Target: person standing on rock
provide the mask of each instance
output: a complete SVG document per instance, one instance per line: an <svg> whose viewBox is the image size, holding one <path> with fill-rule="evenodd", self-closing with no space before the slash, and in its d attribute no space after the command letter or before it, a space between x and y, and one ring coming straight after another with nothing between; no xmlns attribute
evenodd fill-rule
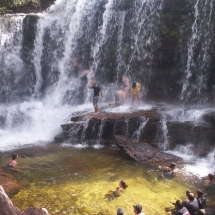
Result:
<svg viewBox="0 0 215 215"><path fill-rule="evenodd" d="M135 97L136 97L138 101L138 105L140 106L140 93L141 85L139 83L135 82L134 81L131 88L132 96L132 105L133 107Z"/></svg>
<svg viewBox="0 0 215 215"><path fill-rule="evenodd" d="M96 82L92 82L89 86L88 88L92 89L94 90L93 99L93 104L95 112L95 114L99 113L98 111L98 107L99 95L101 100L102 98L102 91L100 86L98 86Z"/></svg>

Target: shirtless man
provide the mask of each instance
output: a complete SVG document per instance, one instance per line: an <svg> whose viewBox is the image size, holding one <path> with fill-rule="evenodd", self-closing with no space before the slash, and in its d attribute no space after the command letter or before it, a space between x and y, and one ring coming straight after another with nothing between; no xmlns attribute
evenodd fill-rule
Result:
<svg viewBox="0 0 215 215"><path fill-rule="evenodd" d="M122 101L122 103L125 103L126 97L126 95L124 91L120 90L118 91L116 91L114 95L115 99L115 101L111 103L109 103L109 107L111 105L117 104L120 104L120 98Z"/></svg>

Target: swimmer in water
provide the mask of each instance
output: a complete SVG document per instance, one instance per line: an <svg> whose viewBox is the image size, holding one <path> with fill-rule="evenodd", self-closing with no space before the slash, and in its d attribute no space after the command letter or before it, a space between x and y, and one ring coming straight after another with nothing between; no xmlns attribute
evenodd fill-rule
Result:
<svg viewBox="0 0 215 215"><path fill-rule="evenodd" d="M208 174L206 178L205 183L206 186L210 186L212 184L214 176L212 174Z"/></svg>
<svg viewBox="0 0 215 215"><path fill-rule="evenodd" d="M162 174L164 177L171 178L175 177L177 175L175 174L178 170L178 169L175 163L171 163L170 165L163 168L163 173Z"/></svg>
<svg viewBox="0 0 215 215"><path fill-rule="evenodd" d="M118 196L119 196L121 192L127 188L128 186L124 180L121 180L119 183L119 187L115 188L117 189L113 191L111 190L105 195Z"/></svg>
<svg viewBox="0 0 215 215"><path fill-rule="evenodd" d="M13 154L12 156L12 160L9 162L7 166L8 168L12 168L16 167L17 163L16 159L18 158L18 154Z"/></svg>

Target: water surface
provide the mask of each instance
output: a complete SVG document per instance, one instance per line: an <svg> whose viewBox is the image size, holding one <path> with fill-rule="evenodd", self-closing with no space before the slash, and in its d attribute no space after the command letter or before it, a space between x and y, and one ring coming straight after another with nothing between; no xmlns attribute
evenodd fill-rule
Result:
<svg viewBox="0 0 215 215"><path fill-rule="evenodd" d="M47 145L43 147L32 147L23 149L19 149L20 156L18 160L19 169L23 172L14 173L14 175L23 187L20 192L12 197L13 204L22 210L28 207L44 207L48 210L50 214L89 214L94 215L99 214L108 215L115 214L118 207L123 207L127 214L133 214L133 204L141 203L146 214L157 215L165 215L165 207L172 208L168 200L185 199L185 192L188 188L194 191L198 185L198 181L193 180L189 180L179 173L177 177L171 180L163 178L158 178L160 171L156 170L140 165L124 156L119 149L115 147L95 149L96 148L86 148L64 147L56 145ZM127 182L128 187L120 197L104 197L107 192L116 188L121 178ZM1 167L10 159L9 151L1 157Z"/></svg>

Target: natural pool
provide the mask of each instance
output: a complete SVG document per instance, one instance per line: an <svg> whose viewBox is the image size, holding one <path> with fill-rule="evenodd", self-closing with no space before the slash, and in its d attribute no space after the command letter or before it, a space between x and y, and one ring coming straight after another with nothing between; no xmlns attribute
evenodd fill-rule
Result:
<svg viewBox="0 0 215 215"><path fill-rule="evenodd" d="M185 199L185 191L188 189L195 191L198 185L197 181L192 180L192 183L180 173L176 178L169 180L163 178L157 179L161 172L140 165L124 156L117 147L106 147L98 149L92 148L78 148L51 144L43 147L32 147L23 149L19 149L18 165L21 172L14 173L14 175L23 187L19 193L11 197L14 205L22 210L28 207L44 207L49 211L50 215L57 214L102 215L110 215L115 214L118 207L124 208L126 214L133 214L133 204L140 203L143 207L145 213L152 215L166 215L165 208L173 208L168 200ZM127 182L128 187L120 197L114 197L106 198L105 195L108 191L116 188L121 178ZM1 167L5 166L10 158L10 153L1 156ZM214 196L210 196L210 201L214 201Z"/></svg>

